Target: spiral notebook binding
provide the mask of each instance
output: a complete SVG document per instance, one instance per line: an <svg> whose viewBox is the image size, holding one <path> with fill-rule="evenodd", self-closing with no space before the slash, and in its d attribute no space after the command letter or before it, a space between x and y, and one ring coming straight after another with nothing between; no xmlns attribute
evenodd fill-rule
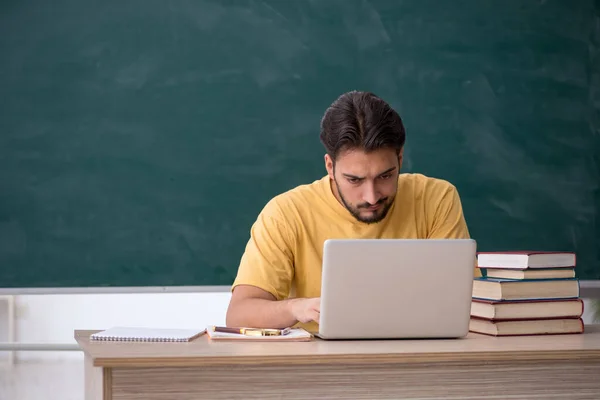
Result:
<svg viewBox="0 0 600 400"><path fill-rule="evenodd" d="M126 342L185 342L189 340L185 338L161 338L139 337L124 337L102 336L92 336L90 340L99 341L103 341Z"/></svg>

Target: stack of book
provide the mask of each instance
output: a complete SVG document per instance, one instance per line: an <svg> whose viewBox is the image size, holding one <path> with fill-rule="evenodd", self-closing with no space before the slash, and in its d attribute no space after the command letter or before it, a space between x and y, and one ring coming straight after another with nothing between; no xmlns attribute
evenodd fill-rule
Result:
<svg viewBox="0 0 600 400"><path fill-rule="evenodd" d="M579 281L575 274L576 254L569 252L482 252L478 254L478 267L485 272L485 276L474 278L469 331L496 336L503 336L582 333L585 328L581 317L583 313L583 302L579 296Z"/></svg>

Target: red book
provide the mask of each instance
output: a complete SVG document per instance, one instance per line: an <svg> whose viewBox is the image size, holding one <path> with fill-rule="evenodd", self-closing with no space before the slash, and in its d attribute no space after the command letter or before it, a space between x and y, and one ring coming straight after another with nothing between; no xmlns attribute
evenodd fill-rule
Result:
<svg viewBox="0 0 600 400"><path fill-rule="evenodd" d="M579 334L584 333L584 321L580 318L574 318L562 319L558 318L531 320L497 321L488 320L471 317L469 325L469 329L471 332L494 336L517 336L540 335Z"/></svg>
<svg viewBox="0 0 600 400"><path fill-rule="evenodd" d="M471 306L471 317L496 321L513 320L528 320L539 319L562 318L581 318L584 311L584 303L582 299L557 299L535 300L499 301L480 299L473 298Z"/></svg>

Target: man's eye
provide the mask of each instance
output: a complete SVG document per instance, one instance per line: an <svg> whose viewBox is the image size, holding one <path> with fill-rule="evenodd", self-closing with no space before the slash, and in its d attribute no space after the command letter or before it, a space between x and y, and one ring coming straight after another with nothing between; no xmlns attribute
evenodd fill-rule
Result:
<svg viewBox="0 0 600 400"><path fill-rule="evenodd" d="M385 174L379 177L382 179L387 179L391 177L393 175L391 174Z"/></svg>
<svg viewBox="0 0 600 400"><path fill-rule="evenodd" d="M357 178L347 178L350 183L358 183L359 181L359 179Z"/></svg>

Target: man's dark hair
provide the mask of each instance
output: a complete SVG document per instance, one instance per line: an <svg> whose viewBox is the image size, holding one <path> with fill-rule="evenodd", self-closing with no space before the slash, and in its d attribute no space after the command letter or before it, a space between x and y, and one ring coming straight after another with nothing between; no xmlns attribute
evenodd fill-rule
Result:
<svg viewBox="0 0 600 400"><path fill-rule="evenodd" d="M341 150L354 149L361 149L368 152L384 148L394 148L398 153L405 144L405 129L399 115L384 101L372 93L368 92L352 91L342 95L332 103L325 113L321 121L320 139L330 157L335 160Z"/></svg>

